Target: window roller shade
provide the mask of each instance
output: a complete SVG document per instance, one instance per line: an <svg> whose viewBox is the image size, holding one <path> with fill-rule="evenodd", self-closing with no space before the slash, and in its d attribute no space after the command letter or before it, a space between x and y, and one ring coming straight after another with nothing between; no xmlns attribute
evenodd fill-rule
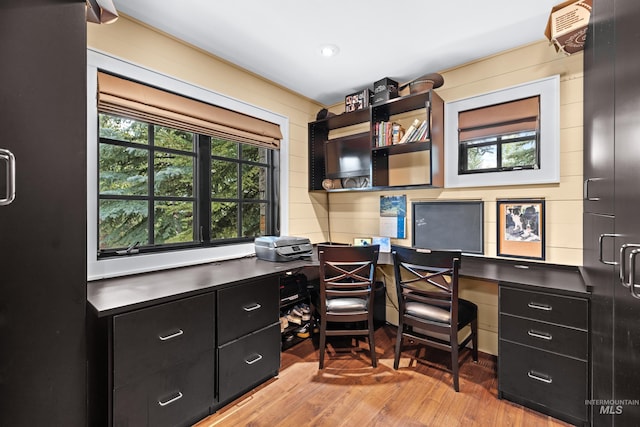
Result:
<svg viewBox="0 0 640 427"><path fill-rule="evenodd" d="M282 135L279 125L219 107L208 104L105 73L98 72L98 111L136 119L167 127L219 137L273 149L278 149Z"/></svg>
<svg viewBox="0 0 640 427"><path fill-rule="evenodd" d="M539 126L540 107L539 96L532 97L462 112L460 112L458 117L459 133L459 141L467 141L473 139L506 134L533 130L537 130Z"/></svg>

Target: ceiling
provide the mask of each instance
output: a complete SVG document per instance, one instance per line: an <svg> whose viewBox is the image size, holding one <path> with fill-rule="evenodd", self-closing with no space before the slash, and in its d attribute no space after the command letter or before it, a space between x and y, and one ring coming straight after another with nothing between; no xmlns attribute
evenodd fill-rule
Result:
<svg viewBox="0 0 640 427"><path fill-rule="evenodd" d="M373 86L373 82L387 76L401 83L428 73L439 72L464 63L509 49L544 39L544 31L551 8L563 0L459 0L451 1L415 0L325 0L314 3L302 0L243 0L227 1L193 0L113 0L118 11L302 95L327 106L344 101L344 96ZM328 44L338 46L340 52L331 59L320 55L320 47Z"/></svg>

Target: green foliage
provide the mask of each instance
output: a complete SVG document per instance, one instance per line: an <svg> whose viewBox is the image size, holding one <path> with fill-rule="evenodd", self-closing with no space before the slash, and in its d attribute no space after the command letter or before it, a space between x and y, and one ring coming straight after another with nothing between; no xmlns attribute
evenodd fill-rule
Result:
<svg viewBox="0 0 640 427"><path fill-rule="evenodd" d="M536 157L535 140L530 141L525 141L502 144L502 163L503 167L531 166L536 164Z"/></svg>
<svg viewBox="0 0 640 427"><path fill-rule="evenodd" d="M106 114L99 114L100 137L127 143L105 141L99 143L99 191L102 196L125 196L117 199L101 199L99 203L99 243L101 250L126 247L138 241L141 245L191 242L197 240L195 218L196 204L193 200L196 190L196 134ZM211 217L211 239L216 240L263 235L266 231L266 203L248 202L267 199L268 167L238 163L240 160L267 164L268 150L215 137L211 141ZM150 154L153 147L153 194L149 194ZM149 209L154 209L153 241L149 235ZM154 197L168 197L185 199L177 201L160 201ZM153 201L153 206L149 206L148 198Z"/></svg>

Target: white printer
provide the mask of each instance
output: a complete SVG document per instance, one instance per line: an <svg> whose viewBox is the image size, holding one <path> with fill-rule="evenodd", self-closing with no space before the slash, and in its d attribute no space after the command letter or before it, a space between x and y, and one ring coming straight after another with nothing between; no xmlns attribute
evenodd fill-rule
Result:
<svg viewBox="0 0 640 427"><path fill-rule="evenodd" d="M288 236L262 236L255 238L255 251L258 258L263 260L280 262L283 261L290 261L304 257L309 257L312 255L313 247L308 238Z"/></svg>

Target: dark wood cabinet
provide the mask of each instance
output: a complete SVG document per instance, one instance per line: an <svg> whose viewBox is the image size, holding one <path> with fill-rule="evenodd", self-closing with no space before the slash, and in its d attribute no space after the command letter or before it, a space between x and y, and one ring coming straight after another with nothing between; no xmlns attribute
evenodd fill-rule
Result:
<svg viewBox="0 0 640 427"><path fill-rule="evenodd" d="M637 24L640 17L640 4L632 0L594 0L584 57L584 164L585 178L583 270L585 279L593 291L593 375L592 398L598 401L622 402L615 405L591 405L594 426L634 426L640 418L640 405L623 403L640 395L640 327L636 326L640 314L640 300L632 296L628 281L638 282L638 273L629 270L629 256L635 247L622 251L623 245L640 245L640 229L637 225L636 209L640 203L640 167L640 153L637 149L637 136L640 132L640 123L637 118L640 107L640 87L637 83L637 76L640 72L640 58L637 53L640 40Z"/></svg>
<svg viewBox="0 0 640 427"><path fill-rule="evenodd" d="M280 367L279 274L273 274L275 263L266 268L264 261L242 259L227 261L222 267L206 265L104 280L94 286L90 296L110 307L106 312L88 310L89 354L90 426L184 426L191 425L278 373ZM250 279L220 283L216 286L204 286L203 281L233 277L237 278L247 274ZM165 293L165 298L144 300L153 292ZM262 269L271 271L263 276L256 272Z"/></svg>
<svg viewBox="0 0 640 427"><path fill-rule="evenodd" d="M218 291L218 400L219 406L223 405L267 379L276 375L280 367L279 281L278 275L231 287Z"/></svg>
<svg viewBox="0 0 640 427"><path fill-rule="evenodd" d="M547 289L543 291L525 290L511 284L499 283L499 353L498 376L500 397L509 399L550 415L575 424L587 424L589 413L585 401L589 396L589 299L585 297L556 294Z"/></svg>
<svg viewBox="0 0 640 427"><path fill-rule="evenodd" d="M113 413L113 425L168 426L188 425L208 415L214 403L215 377L215 327L214 292L183 299L113 316L111 338L107 338L113 349L112 364L108 371L112 373Z"/></svg>
<svg viewBox="0 0 640 427"><path fill-rule="evenodd" d="M0 4L0 55L2 62L0 69L0 149L7 150L15 156L15 200L0 209L0 426L33 426L40 425L87 426L86 328L85 323L86 289L86 40L85 1L33 0L3 0ZM0 161L0 199L6 198L5 163Z"/></svg>
<svg viewBox="0 0 640 427"><path fill-rule="evenodd" d="M309 160L309 191L325 190L322 184L327 176L325 166L325 146L329 140L333 140L330 132L356 126L361 130L365 126L364 133L350 133L346 136L340 136L335 139L359 137L370 140L370 172L367 177L368 186L360 188L342 188L338 185L327 191L368 190L383 190L390 187L442 187L444 183L444 101L433 89L425 92L392 99L357 111L346 113L309 123L308 128ZM376 143L376 124L382 121L389 121L402 114L413 112L418 112L421 121L426 120L429 124L429 137L423 140L379 147ZM394 176L394 163L397 159L400 163L396 169L410 169L415 167L419 169L419 177ZM423 157L415 157L415 153L424 153ZM416 160L411 161L412 152Z"/></svg>

